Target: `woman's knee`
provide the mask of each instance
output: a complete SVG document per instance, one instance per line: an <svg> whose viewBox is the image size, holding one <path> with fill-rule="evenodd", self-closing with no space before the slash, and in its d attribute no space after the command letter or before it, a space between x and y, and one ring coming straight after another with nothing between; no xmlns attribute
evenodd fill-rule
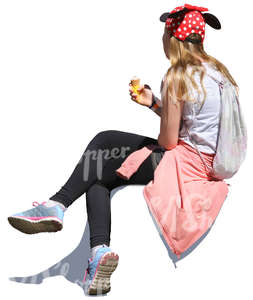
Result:
<svg viewBox="0 0 253 300"><path fill-rule="evenodd" d="M97 182L91 185L86 193L86 203L88 204L92 202L92 203L96 202L97 204L99 201L99 199L105 199L105 197L110 197L110 192L106 185L99 181L97 181Z"/></svg>
<svg viewBox="0 0 253 300"><path fill-rule="evenodd" d="M100 181L98 179L98 181L91 185L87 191L86 194L86 196L90 194L93 194L98 192L99 191L107 191L107 189L105 185Z"/></svg>
<svg viewBox="0 0 253 300"><path fill-rule="evenodd" d="M117 130L105 130L103 131L102 131L98 133L93 137L92 142L95 142L93 143L101 145L104 144L108 139L108 137L111 137L118 134L120 132Z"/></svg>

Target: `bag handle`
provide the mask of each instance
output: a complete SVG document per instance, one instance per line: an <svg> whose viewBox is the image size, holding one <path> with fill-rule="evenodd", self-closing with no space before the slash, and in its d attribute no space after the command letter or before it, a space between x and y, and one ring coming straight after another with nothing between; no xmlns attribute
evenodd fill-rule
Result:
<svg viewBox="0 0 253 300"><path fill-rule="evenodd" d="M212 168L207 165L202 156L194 140L192 138L191 140L191 135L190 135L188 127L186 125L186 129L189 137L191 141L194 145L201 158L201 159L206 167L209 171L210 176L211 175L212 169ZM211 75L207 73L205 73L215 81L218 83L220 91L220 95L221 95L224 84L224 80L220 81L216 79L216 78ZM196 117L195 111L194 109L194 121L195 119L195 115ZM199 114L203 106L202 104L202 106L198 113Z"/></svg>
<svg viewBox="0 0 253 300"><path fill-rule="evenodd" d="M191 141L194 145L202 160L204 164L211 174L212 168L208 166L207 165L202 156L194 140L191 139L191 136L187 127L186 125L186 129L189 137Z"/></svg>

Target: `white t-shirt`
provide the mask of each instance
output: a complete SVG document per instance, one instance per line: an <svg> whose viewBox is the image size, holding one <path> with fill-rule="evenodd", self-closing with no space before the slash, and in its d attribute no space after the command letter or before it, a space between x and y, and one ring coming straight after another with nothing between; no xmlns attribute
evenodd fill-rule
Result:
<svg viewBox="0 0 253 300"><path fill-rule="evenodd" d="M198 113L200 108L203 101L203 95L202 88L200 82L200 74L194 73L194 78L199 87L201 93L198 93L194 88L192 92L193 92L197 99L196 103L186 101L184 104L184 108L182 117L183 119L183 123L180 131L179 132L179 138L190 145L195 148L194 144L190 140L186 130L186 125L192 138L196 144L199 151L206 153L212 154L216 152L217 141L219 124L220 104L220 95L219 86L213 79L206 75L204 76L203 80L203 84L206 90L206 98L204 103L199 114ZM203 64L206 68L206 72L214 77L220 81L222 80L222 74L218 71L213 68L209 63L203 61ZM194 120L194 110L196 115ZM191 70L191 67L188 68Z"/></svg>

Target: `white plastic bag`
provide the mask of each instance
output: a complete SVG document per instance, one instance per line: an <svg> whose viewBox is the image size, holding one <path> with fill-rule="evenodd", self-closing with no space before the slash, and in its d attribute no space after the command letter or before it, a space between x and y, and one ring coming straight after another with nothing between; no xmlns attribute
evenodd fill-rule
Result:
<svg viewBox="0 0 253 300"><path fill-rule="evenodd" d="M208 167L203 159L201 154L198 149L196 144L188 132L189 137L195 146L203 162L210 172L209 174L214 177L221 180L231 178L239 169L246 156L247 148L247 130L244 118L241 109L239 101L239 96L235 86L227 79L223 78L221 82L209 74L206 74L215 80L219 84L221 99L220 119L217 143L216 153L214 157L212 168Z"/></svg>

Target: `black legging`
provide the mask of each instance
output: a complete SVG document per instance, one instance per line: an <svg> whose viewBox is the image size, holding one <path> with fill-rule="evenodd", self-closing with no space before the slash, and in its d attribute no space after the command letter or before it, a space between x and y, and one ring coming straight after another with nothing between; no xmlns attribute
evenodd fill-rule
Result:
<svg viewBox="0 0 253 300"><path fill-rule="evenodd" d="M115 130L107 130L98 133L89 143L82 156L70 177L63 187L53 196L49 199L59 201L67 207L71 205L76 199L86 192L86 206L90 231L90 245L93 247L99 244L105 244L110 245L111 219L110 194L111 190L119 186L124 185L136 184L145 185L153 178L155 169L159 160L156 159L163 151L161 147L157 149L142 163L137 172L132 175L129 180L125 180L116 174L115 170L119 168L128 155L148 144L158 144L157 140L149 137L127 132Z"/></svg>

